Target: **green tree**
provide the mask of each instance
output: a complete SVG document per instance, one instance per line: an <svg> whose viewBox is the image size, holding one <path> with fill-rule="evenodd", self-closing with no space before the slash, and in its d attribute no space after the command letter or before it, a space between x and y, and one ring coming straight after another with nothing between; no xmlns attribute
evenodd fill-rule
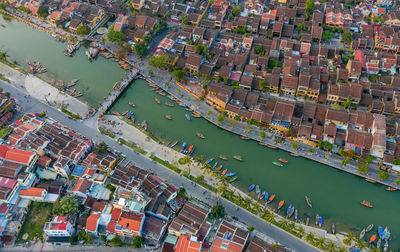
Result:
<svg viewBox="0 0 400 252"><path fill-rule="evenodd" d="M9 6L8 2L0 2L0 9L6 10L5 9Z"/></svg>
<svg viewBox="0 0 400 252"><path fill-rule="evenodd" d="M398 178L396 178L395 182L396 186L400 185L400 179Z"/></svg>
<svg viewBox="0 0 400 252"><path fill-rule="evenodd" d="M379 171L378 176L380 180L384 180L388 179L390 175L385 171Z"/></svg>
<svg viewBox="0 0 400 252"><path fill-rule="evenodd" d="M106 143L102 142L100 142L96 147L94 150L95 153L99 154L103 154L107 152L108 146Z"/></svg>
<svg viewBox="0 0 400 252"><path fill-rule="evenodd" d="M224 119L223 115L219 115L217 118L217 120L219 123L220 125L224 120Z"/></svg>
<svg viewBox="0 0 400 252"><path fill-rule="evenodd" d="M350 95L344 103L344 106L346 109L350 107L352 103L352 99Z"/></svg>
<svg viewBox="0 0 400 252"><path fill-rule="evenodd" d="M315 5L314 0L307 0L306 2L306 6L305 19L308 20L311 16L315 8Z"/></svg>
<svg viewBox="0 0 400 252"><path fill-rule="evenodd" d="M248 232L251 233L256 229L252 226L248 226Z"/></svg>
<svg viewBox="0 0 400 252"><path fill-rule="evenodd" d="M45 7L41 5L42 6L39 6L37 13L39 17L44 18L45 18L49 15L48 8L49 7Z"/></svg>
<svg viewBox="0 0 400 252"><path fill-rule="evenodd" d="M348 233L347 236L343 241L344 244L350 246L348 245L352 245L351 244L354 239L353 235L352 233Z"/></svg>
<svg viewBox="0 0 400 252"><path fill-rule="evenodd" d="M255 53L259 55L263 55L262 56L266 53L265 52L262 45L257 45L255 48Z"/></svg>
<svg viewBox="0 0 400 252"><path fill-rule="evenodd" d="M241 12L241 7L240 6L237 6L233 7L231 14L235 17L239 15Z"/></svg>
<svg viewBox="0 0 400 252"><path fill-rule="evenodd" d="M178 191L177 196L178 198L182 198L186 195L185 194L186 191L184 187L180 187Z"/></svg>
<svg viewBox="0 0 400 252"><path fill-rule="evenodd" d="M259 134L261 139L265 139L266 137L266 135L264 131L260 131Z"/></svg>
<svg viewBox="0 0 400 252"><path fill-rule="evenodd" d="M165 68L170 61L168 55L164 54L163 55L157 56L150 56L149 59L148 64L155 67L161 68Z"/></svg>
<svg viewBox="0 0 400 252"><path fill-rule="evenodd" d="M86 25L80 24L79 26L78 24L77 30L77 34L80 35L85 35L89 33L90 32L90 28Z"/></svg>
<svg viewBox="0 0 400 252"><path fill-rule="evenodd" d="M210 216L214 218L218 219L224 216L225 212L224 206L220 204L213 206L210 212Z"/></svg>
<svg viewBox="0 0 400 252"><path fill-rule="evenodd" d="M267 85L266 81L263 79L259 81L259 86L261 90L262 90L266 89Z"/></svg>
<svg viewBox="0 0 400 252"><path fill-rule="evenodd" d="M344 159L341 163L342 166L346 166L349 162L349 160L348 159Z"/></svg>
<svg viewBox="0 0 400 252"><path fill-rule="evenodd" d="M298 145L298 142L293 142L292 144L292 148L295 149L297 149Z"/></svg>
<svg viewBox="0 0 400 252"><path fill-rule="evenodd" d="M78 239L80 241L84 241L84 244L89 244L91 243L93 239L93 235L89 233L85 232L86 231L82 229L79 234Z"/></svg>
<svg viewBox="0 0 400 252"><path fill-rule="evenodd" d="M143 238L139 236L135 236L132 241L132 244L134 248L141 248L143 244Z"/></svg>
<svg viewBox="0 0 400 252"><path fill-rule="evenodd" d="M114 42L120 43L124 41L126 41L127 37L126 36L123 32L119 31L115 31L114 29L114 25L112 25L111 27L110 25L109 31L107 35L107 37L109 41Z"/></svg>
<svg viewBox="0 0 400 252"><path fill-rule="evenodd" d="M205 46L200 44L196 44L198 45L195 45L195 49L198 54L202 55L206 55L207 53L208 48Z"/></svg>
<svg viewBox="0 0 400 252"><path fill-rule="evenodd" d="M297 28L300 32L305 31L306 27L304 22L299 23L297 24Z"/></svg>
<svg viewBox="0 0 400 252"><path fill-rule="evenodd" d="M183 79L184 75L184 74L183 70L177 69L176 68L173 72L173 74L174 78L175 78L179 81L181 81Z"/></svg>
<svg viewBox="0 0 400 252"><path fill-rule="evenodd" d="M150 68L148 71L148 75L151 76L155 75L154 74L154 73Z"/></svg>
<svg viewBox="0 0 400 252"><path fill-rule="evenodd" d="M146 45L142 43L137 43L134 48L135 53L140 56L142 56L146 55L148 50Z"/></svg>
<svg viewBox="0 0 400 252"><path fill-rule="evenodd" d="M78 208L78 203L77 199L73 198L70 196L65 196L65 197L57 199L58 200L54 203L53 210L53 214L59 215L74 214L77 212Z"/></svg>
<svg viewBox="0 0 400 252"><path fill-rule="evenodd" d="M237 27L237 33L244 34L245 34L247 29L246 25L242 26Z"/></svg>
<svg viewBox="0 0 400 252"><path fill-rule="evenodd" d="M352 33L349 31L344 31L342 35L342 40L346 43L348 44L351 43L352 37Z"/></svg>
<svg viewBox="0 0 400 252"><path fill-rule="evenodd" d="M313 153L314 152L314 148L310 147L308 150L309 153Z"/></svg>
<svg viewBox="0 0 400 252"><path fill-rule="evenodd" d="M118 247L122 246L123 243L121 239L118 235L114 236L110 241L110 245L114 247Z"/></svg>
<svg viewBox="0 0 400 252"><path fill-rule="evenodd" d="M360 164L358 168L359 172L363 174L368 173L369 170L368 165L364 164Z"/></svg>
<svg viewBox="0 0 400 252"><path fill-rule="evenodd" d="M323 30L322 36L322 40L325 41L331 40L333 37L333 33L331 31L327 30L325 30L324 32Z"/></svg>

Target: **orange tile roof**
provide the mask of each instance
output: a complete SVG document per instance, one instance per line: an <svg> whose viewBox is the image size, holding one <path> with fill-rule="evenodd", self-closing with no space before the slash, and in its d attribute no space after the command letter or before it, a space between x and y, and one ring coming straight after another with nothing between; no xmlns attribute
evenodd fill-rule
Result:
<svg viewBox="0 0 400 252"><path fill-rule="evenodd" d="M19 195L25 196L40 197L41 197L43 193L46 190L43 188L39 188L31 187L29 188L20 190Z"/></svg>
<svg viewBox="0 0 400 252"><path fill-rule="evenodd" d="M175 251L176 252L199 252L201 248L201 244L200 242L192 241L190 235L181 235L179 238Z"/></svg>
<svg viewBox="0 0 400 252"><path fill-rule="evenodd" d="M97 231L97 225L99 218L100 220L100 215L96 214L92 214L87 218L86 225L86 229L92 231Z"/></svg>
<svg viewBox="0 0 400 252"><path fill-rule="evenodd" d="M143 218L143 214L141 214L130 212L123 212L118 223L118 224L122 226L123 229L127 229L127 230L139 232L140 230L141 223Z"/></svg>
<svg viewBox="0 0 400 252"><path fill-rule="evenodd" d="M27 164L31 161L31 158L36 154L33 152L16 149L10 149L6 152L5 159L6 159L10 161L13 161L18 163Z"/></svg>
<svg viewBox="0 0 400 252"><path fill-rule="evenodd" d="M115 208L114 208L111 213L111 219L117 221L118 221L121 215L122 211L121 209Z"/></svg>
<svg viewBox="0 0 400 252"><path fill-rule="evenodd" d="M219 239L221 238L217 238L215 239L214 240L212 246L210 250L212 252L228 252L226 251L233 252L240 252L244 249L243 248L241 245L225 240ZM220 247L223 245L224 245L224 247ZM225 248L226 246L226 250Z"/></svg>

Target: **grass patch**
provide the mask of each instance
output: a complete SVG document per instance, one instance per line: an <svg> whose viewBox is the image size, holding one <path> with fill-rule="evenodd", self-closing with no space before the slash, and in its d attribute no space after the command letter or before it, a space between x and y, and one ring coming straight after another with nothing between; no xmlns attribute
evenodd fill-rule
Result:
<svg viewBox="0 0 400 252"><path fill-rule="evenodd" d="M99 129L100 133L108 136L114 139L116 137L114 133L111 133L113 132L109 129L106 129L102 127L99 127Z"/></svg>
<svg viewBox="0 0 400 252"><path fill-rule="evenodd" d="M52 210L53 205L52 203L38 202L32 202L30 208L23 225L21 229L17 238L17 243L19 243L34 240L32 239L38 238L43 239L43 226L47 220ZM24 234L28 234L28 238L24 241L22 238Z"/></svg>
<svg viewBox="0 0 400 252"><path fill-rule="evenodd" d="M150 158L155 161L168 168L178 173L179 174L180 174L182 170L166 161L161 159L157 157L153 154L151 154Z"/></svg>
<svg viewBox="0 0 400 252"><path fill-rule="evenodd" d="M118 140L120 143L125 145L137 152L142 154L145 155L147 154L147 151L146 151L141 148L137 146L136 146L130 142L125 140L126 139L120 138L118 138Z"/></svg>
<svg viewBox="0 0 400 252"><path fill-rule="evenodd" d="M62 106L61 109L61 111L69 116L70 116L75 119L79 120L83 119L78 115L73 113L65 108L65 106Z"/></svg>
<svg viewBox="0 0 400 252"><path fill-rule="evenodd" d="M199 177L195 177L191 175L186 173L185 175L184 173L184 176L192 181L193 181L207 189L211 191L216 193L217 191L218 193L218 189L206 183L203 179L204 178L199 179Z"/></svg>
<svg viewBox="0 0 400 252"><path fill-rule="evenodd" d="M4 75L0 73L0 80L2 80L6 82L10 83L10 80L5 77L4 76Z"/></svg>

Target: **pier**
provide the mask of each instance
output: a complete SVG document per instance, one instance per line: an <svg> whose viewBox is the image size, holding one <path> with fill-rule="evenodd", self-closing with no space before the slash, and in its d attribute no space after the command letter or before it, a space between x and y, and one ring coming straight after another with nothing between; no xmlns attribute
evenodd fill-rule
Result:
<svg viewBox="0 0 400 252"><path fill-rule="evenodd" d="M133 68L127 75L123 81L116 83L106 100L104 101L98 109L98 112L100 115L105 113L117 99L122 92L126 89L139 72L139 70L135 68Z"/></svg>

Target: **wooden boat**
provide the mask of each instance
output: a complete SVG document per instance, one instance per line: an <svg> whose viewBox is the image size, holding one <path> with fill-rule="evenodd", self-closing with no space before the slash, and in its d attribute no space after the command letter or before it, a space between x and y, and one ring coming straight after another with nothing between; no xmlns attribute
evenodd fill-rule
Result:
<svg viewBox="0 0 400 252"><path fill-rule="evenodd" d="M192 154L194 151L194 146L192 145L191 144L188 150L188 154Z"/></svg>
<svg viewBox="0 0 400 252"><path fill-rule="evenodd" d="M201 116L199 113L195 112L194 113L193 111L192 116L196 118L200 118Z"/></svg>
<svg viewBox="0 0 400 252"><path fill-rule="evenodd" d="M256 193L258 196L261 192L259 185L256 185Z"/></svg>
<svg viewBox="0 0 400 252"><path fill-rule="evenodd" d="M290 211L288 217L289 218L291 218L294 213L296 209L294 206L290 209Z"/></svg>
<svg viewBox="0 0 400 252"><path fill-rule="evenodd" d="M132 103L134 102L130 102L128 103L131 107L135 107L136 106Z"/></svg>
<svg viewBox="0 0 400 252"><path fill-rule="evenodd" d="M227 177L231 177L236 175L236 173L235 172L231 172L224 175Z"/></svg>
<svg viewBox="0 0 400 252"><path fill-rule="evenodd" d="M191 120L190 116L187 114L185 114L186 119L189 121Z"/></svg>
<svg viewBox="0 0 400 252"><path fill-rule="evenodd" d="M221 154L220 153L219 158L226 161L227 160L229 159L225 156Z"/></svg>
<svg viewBox="0 0 400 252"><path fill-rule="evenodd" d="M113 114L119 116L120 114L120 113L116 111L114 112L113 113Z"/></svg>
<svg viewBox="0 0 400 252"><path fill-rule="evenodd" d="M383 237L383 228L380 226L378 226L378 234L380 239L384 238Z"/></svg>
<svg viewBox="0 0 400 252"><path fill-rule="evenodd" d="M294 218L297 222L298 216L298 209L295 209L294 216Z"/></svg>
<svg viewBox="0 0 400 252"><path fill-rule="evenodd" d="M267 192L264 192L260 194L258 198L259 200L263 199L266 193Z"/></svg>
<svg viewBox="0 0 400 252"><path fill-rule="evenodd" d="M377 244L376 248L377 247L378 250L380 248L381 244L381 239L378 239Z"/></svg>
<svg viewBox="0 0 400 252"><path fill-rule="evenodd" d="M221 175L223 176L227 173L227 169L226 169L222 171Z"/></svg>
<svg viewBox="0 0 400 252"><path fill-rule="evenodd" d="M267 143L267 147L271 149L275 149L278 148L272 145L268 145Z"/></svg>
<svg viewBox="0 0 400 252"><path fill-rule="evenodd" d="M212 168L215 169L218 164L218 160L217 163L216 161Z"/></svg>
<svg viewBox="0 0 400 252"><path fill-rule="evenodd" d="M367 181L371 183L376 183L376 181L368 177L369 178L364 179Z"/></svg>
<svg viewBox="0 0 400 252"><path fill-rule="evenodd" d="M394 187L388 187L387 186L386 191L395 191L398 189Z"/></svg>
<svg viewBox="0 0 400 252"><path fill-rule="evenodd" d="M290 213L292 208L292 204L290 204L287 209L286 214L288 217Z"/></svg>
<svg viewBox="0 0 400 252"><path fill-rule="evenodd" d="M129 112L128 110L122 113L122 116L126 116Z"/></svg>
<svg viewBox="0 0 400 252"><path fill-rule="evenodd" d="M165 115L164 117L169 120L172 120L172 117L169 115Z"/></svg>
<svg viewBox="0 0 400 252"><path fill-rule="evenodd" d="M319 216L319 214L316 214L315 223L316 226L318 226Z"/></svg>
<svg viewBox="0 0 400 252"><path fill-rule="evenodd" d="M267 204L271 203L275 198L275 195L274 194L272 195L268 198Z"/></svg>
<svg viewBox="0 0 400 252"><path fill-rule="evenodd" d="M335 229L335 224L333 222L332 227L332 232L334 235L336 230Z"/></svg>
<svg viewBox="0 0 400 252"><path fill-rule="evenodd" d="M232 183L236 181L237 179L236 175L235 177L231 178L229 181L229 183Z"/></svg>
<svg viewBox="0 0 400 252"><path fill-rule="evenodd" d="M323 223L323 219L322 216L319 216L318 222L318 226L321 228Z"/></svg>
<svg viewBox="0 0 400 252"><path fill-rule="evenodd" d="M283 163L288 163L288 161L282 158L280 158L277 160Z"/></svg>
<svg viewBox="0 0 400 252"><path fill-rule="evenodd" d="M215 159L213 158L209 159L205 162L208 164L209 164Z"/></svg>
<svg viewBox="0 0 400 252"><path fill-rule="evenodd" d="M255 185L256 184L253 184L250 186L248 191L251 192L253 189L254 191Z"/></svg>
<svg viewBox="0 0 400 252"><path fill-rule="evenodd" d="M166 102L165 105L171 107L175 106L171 103Z"/></svg>
<svg viewBox="0 0 400 252"><path fill-rule="evenodd" d="M389 243L388 245L388 240L385 240L385 243L383 249L384 252L388 251Z"/></svg>
<svg viewBox="0 0 400 252"><path fill-rule="evenodd" d="M161 104L160 100L157 98L153 99L157 102L155 103Z"/></svg>
<svg viewBox="0 0 400 252"><path fill-rule="evenodd" d="M290 155L296 157L300 155L296 153L291 153Z"/></svg>
<svg viewBox="0 0 400 252"><path fill-rule="evenodd" d="M240 138L244 140L249 140L251 138L243 136Z"/></svg>
<svg viewBox="0 0 400 252"><path fill-rule="evenodd" d="M264 142L259 141L261 142L258 143L262 146L266 146L268 145Z"/></svg>
<svg viewBox="0 0 400 252"><path fill-rule="evenodd" d="M374 226L374 224L370 224L365 230L367 232L371 231Z"/></svg>
<svg viewBox="0 0 400 252"><path fill-rule="evenodd" d="M271 163L277 166L282 167L283 165L281 163L277 162L276 163L275 161Z"/></svg>
<svg viewBox="0 0 400 252"><path fill-rule="evenodd" d="M365 229L363 229L360 234L359 239L363 239L365 235L366 232Z"/></svg>
<svg viewBox="0 0 400 252"><path fill-rule="evenodd" d="M269 193L267 191L264 196L264 199L268 201L269 197Z"/></svg>
<svg viewBox="0 0 400 252"><path fill-rule="evenodd" d="M243 160L241 156L237 155L233 156L233 158L239 161L242 161Z"/></svg>
<svg viewBox="0 0 400 252"><path fill-rule="evenodd" d="M284 206L284 201L283 200L279 202L278 207L278 211L281 207L282 209L283 204Z"/></svg>
<svg viewBox="0 0 400 252"><path fill-rule="evenodd" d="M141 124L141 127L146 130L147 130L147 123L145 119Z"/></svg>
<svg viewBox="0 0 400 252"><path fill-rule="evenodd" d="M309 197L305 196L305 199L307 204L311 209L312 207L311 201Z"/></svg>
<svg viewBox="0 0 400 252"><path fill-rule="evenodd" d="M370 239L370 243L375 242L376 238L376 235L372 235Z"/></svg>
<svg viewBox="0 0 400 252"><path fill-rule="evenodd" d="M204 135L198 132L196 132L196 136L197 136L202 139L206 138L204 136Z"/></svg>
<svg viewBox="0 0 400 252"><path fill-rule="evenodd" d="M217 168L218 172L219 171L222 169L223 165L219 165Z"/></svg>
<svg viewBox="0 0 400 252"><path fill-rule="evenodd" d="M369 208L373 208L372 204L371 203L364 200L359 203L364 206Z"/></svg>
<svg viewBox="0 0 400 252"><path fill-rule="evenodd" d="M176 144L180 141L178 140L174 140L176 141L169 145L171 146L168 147L173 148L175 145L176 147Z"/></svg>

